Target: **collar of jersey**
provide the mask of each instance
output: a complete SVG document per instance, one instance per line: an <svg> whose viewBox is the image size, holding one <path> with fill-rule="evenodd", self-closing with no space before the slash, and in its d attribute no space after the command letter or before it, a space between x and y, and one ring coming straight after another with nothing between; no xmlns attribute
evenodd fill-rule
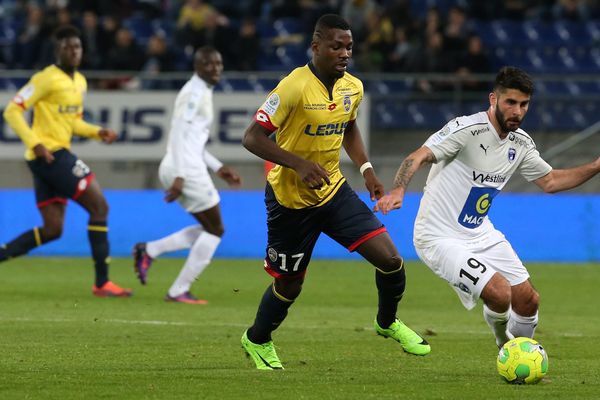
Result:
<svg viewBox="0 0 600 400"><path fill-rule="evenodd" d="M307 65L310 70L313 74L322 84L327 91L329 96L329 100L333 100L333 89L338 80L335 81L331 89L328 88L324 81L319 75L316 69L311 59L311 61L309 61Z"/></svg>

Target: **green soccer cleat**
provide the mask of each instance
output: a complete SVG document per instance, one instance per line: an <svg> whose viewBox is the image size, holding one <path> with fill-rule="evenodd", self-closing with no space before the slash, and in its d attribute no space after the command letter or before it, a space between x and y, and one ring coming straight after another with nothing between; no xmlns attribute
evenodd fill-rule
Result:
<svg viewBox="0 0 600 400"><path fill-rule="evenodd" d="M386 330L380 327L376 318L374 325L377 334L387 338L391 338L400 343L404 351L411 354L424 356L431 352L431 348L428 342L407 326L401 321L397 319Z"/></svg>
<svg viewBox="0 0 600 400"><path fill-rule="evenodd" d="M264 370L284 369L276 353L274 345L272 341L262 344L256 344L250 341L247 336L247 331L245 331L241 339L241 343L248 356L252 358L256 365L257 369Z"/></svg>

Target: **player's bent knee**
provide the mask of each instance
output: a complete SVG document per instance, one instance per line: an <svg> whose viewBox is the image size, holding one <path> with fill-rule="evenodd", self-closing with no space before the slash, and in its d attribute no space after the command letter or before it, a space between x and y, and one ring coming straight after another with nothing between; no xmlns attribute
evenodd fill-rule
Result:
<svg viewBox="0 0 600 400"><path fill-rule="evenodd" d="M300 294L302 289L303 281L304 281L303 277L285 277L283 278L275 278L274 283L274 287L276 292L281 296L290 301L295 300Z"/></svg>
<svg viewBox="0 0 600 400"><path fill-rule="evenodd" d="M55 225L50 225L42 227L40 231L44 243L55 240L61 237L63 232L63 226L59 224Z"/></svg>
<svg viewBox="0 0 600 400"><path fill-rule="evenodd" d="M480 296L485 303L492 311L499 312L505 312L510 308L511 302L511 288L509 282L499 274L496 273L485 286Z"/></svg>
<svg viewBox="0 0 600 400"><path fill-rule="evenodd" d="M530 292L526 295L519 298L513 299L513 309L517 314L525 316L530 316L534 315L538 311L540 298L539 293L532 288Z"/></svg>
<svg viewBox="0 0 600 400"><path fill-rule="evenodd" d="M90 220L105 220L108 216L109 208L108 204L104 198L102 198L89 207Z"/></svg>
<svg viewBox="0 0 600 400"><path fill-rule="evenodd" d="M207 228L206 231L206 232L211 234L215 236L222 237L224 234L225 230L223 225L221 225L214 227L212 226Z"/></svg>
<svg viewBox="0 0 600 400"><path fill-rule="evenodd" d="M388 257L376 266L375 267L378 271L384 274L388 274L398 272L403 268L403 260L401 256L397 254Z"/></svg>

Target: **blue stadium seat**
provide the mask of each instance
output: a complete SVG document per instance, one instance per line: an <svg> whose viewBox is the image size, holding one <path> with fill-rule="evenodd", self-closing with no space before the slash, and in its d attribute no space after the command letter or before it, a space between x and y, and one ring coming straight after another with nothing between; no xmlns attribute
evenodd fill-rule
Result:
<svg viewBox="0 0 600 400"><path fill-rule="evenodd" d="M589 33L586 25L578 22L568 21L561 20L554 22L554 29L557 35L561 40L563 44L570 45L591 45L593 38Z"/></svg>
<svg viewBox="0 0 600 400"><path fill-rule="evenodd" d="M556 30L555 25L548 22L533 20L522 22L522 29L528 42L533 45L539 46L544 45L554 45L554 46L563 44L563 40ZM516 38L519 36L514 36L512 37Z"/></svg>
<svg viewBox="0 0 600 400"><path fill-rule="evenodd" d="M16 35L16 33L12 27L8 24L2 23L0 23L0 45L9 45L13 43L15 39Z"/></svg>
<svg viewBox="0 0 600 400"><path fill-rule="evenodd" d="M600 47L592 47L590 48L580 48L575 50L570 53L574 60L575 65L574 72L582 73L586 73L597 74L600 70Z"/></svg>
<svg viewBox="0 0 600 400"><path fill-rule="evenodd" d="M123 26L128 29L132 32L138 44L145 45L150 37L154 34L153 22L142 16L134 16L123 20Z"/></svg>
<svg viewBox="0 0 600 400"><path fill-rule="evenodd" d="M268 22L260 22L258 23L257 24L257 30L258 36L262 39L270 40L278 35L278 34L274 27L272 23Z"/></svg>
<svg viewBox="0 0 600 400"><path fill-rule="evenodd" d="M395 121L399 119L403 120L403 124L399 124L398 127L405 128L436 130L440 129L448 120L447 116L442 109L441 104L437 103L421 101L414 101L407 103L397 103L392 112Z"/></svg>
<svg viewBox="0 0 600 400"><path fill-rule="evenodd" d="M288 69L284 63L279 58L276 53L276 48L272 47L264 47L258 59L258 66L259 70L264 71L284 71Z"/></svg>
<svg viewBox="0 0 600 400"><path fill-rule="evenodd" d="M303 33L303 31L300 18L293 18L280 18L275 20L272 25L277 34L282 36L294 34Z"/></svg>
<svg viewBox="0 0 600 400"><path fill-rule="evenodd" d="M551 95L572 94L572 89L569 89L567 84L564 82L551 80L549 81L544 80L540 80L535 82L535 89L536 93L543 95Z"/></svg>
<svg viewBox="0 0 600 400"><path fill-rule="evenodd" d="M592 80L578 81L567 81L568 85L574 88L570 89L571 93L577 95L577 94L586 95L592 95L596 96L600 91L600 77Z"/></svg>
<svg viewBox="0 0 600 400"><path fill-rule="evenodd" d="M275 51L276 55L280 61L280 63L284 66L283 70L289 70L294 68L298 66L306 64L309 60L307 50L303 44L287 44L289 45L278 46Z"/></svg>
<svg viewBox="0 0 600 400"><path fill-rule="evenodd" d="M597 122L600 121L600 105L595 101L583 101L578 103L579 105L579 111L583 113L583 114L587 120L587 126L588 126Z"/></svg>
<svg viewBox="0 0 600 400"><path fill-rule="evenodd" d="M588 35L591 39L592 42L596 43L600 43L600 20L592 20L594 21L589 21L585 24L585 28Z"/></svg>
<svg viewBox="0 0 600 400"><path fill-rule="evenodd" d="M15 89L9 79L4 78L0 78L0 90L3 90L12 91Z"/></svg>
<svg viewBox="0 0 600 400"><path fill-rule="evenodd" d="M278 85L279 81L278 79L260 78L259 80L258 78L258 83L263 87L265 91L269 92L271 91Z"/></svg>
<svg viewBox="0 0 600 400"><path fill-rule="evenodd" d="M412 92L413 85L411 81L405 80L370 80L366 81L363 81L365 93L366 91L375 95L404 95Z"/></svg>
<svg viewBox="0 0 600 400"><path fill-rule="evenodd" d="M249 79L240 78L230 79L222 78L223 87L228 89L226 91L243 92L254 92L255 88L252 84Z"/></svg>
<svg viewBox="0 0 600 400"><path fill-rule="evenodd" d="M525 33L524 33L522 24L516 21L508 20L495 20L486 24L490 26L492 35L488 38L492 40L492 44L510 44L514 45L515 38L521 38L526 37Z"/></svg>
<svg viewBox="0 0 600 400"><path fill-rule="evenodd" d="M174 22L170 20L166 19L156 19L151 22L151 25L153 33L162 36L168 40L166 41L170 41L173 37L175 28L174 26Z"/></svg>
<svg viewBox="0 0 600 400"><path fill-rule="evenodd" d="M449 9L458 3L460 3L455 0L410 0L410 6L411 14L416 17L422 18L426 16L427 11L430 7L434 6L439 9L439 10L442 15L446 15Z"/></svg>
<svg viewBox="0 0 600 400"><path fill-rule="evenodd" d="M401 121L395 120L386 103L384 102L377 102L373 108L374 112L371 116L371 126L376 129L391 129L395 128L394 123L398 121L400 127Z"/></svg>

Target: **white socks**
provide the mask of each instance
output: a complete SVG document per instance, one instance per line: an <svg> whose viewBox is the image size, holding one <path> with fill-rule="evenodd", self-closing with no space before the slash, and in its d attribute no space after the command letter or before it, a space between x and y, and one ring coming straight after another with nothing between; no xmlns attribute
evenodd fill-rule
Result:
<svg viewBox="0 0 600 400"><path fill-rule="evenodd" d="M160 239L146 243L146 252L151 258L155 258L163 253L190 248L204 230L201 225L194 225L185 228L170 235Z"/></svg>
<svg viewBox="0 0 600 400"><path fill-rule="evenodd" d="M172 297L176 297L190 290L192 284L203 271L210 262L222 238L202 231L191 248L189 255L179 275L169 290L168 294Z"/></svg>
<svg viewBox="0 0 600 400"><path fill-rule="evenodd" d="M516 337L526 337L533 338L534 333L538 323L538 311L532 316L522 316L518 314L511 310L510 313L510 318L508 326L509 331Z"/></svg>
<svg viewBox="0 0 600 400"><path fill-rule="evenodd" d="M503 313L495 312L491 310L484 304L483 309L483 316L487 323L490 327L496 338L496 344L500 347L509 340L513 338L513 335L511 335L512 329L510 333L507 326L509 319L509 310Z"/></svg>

